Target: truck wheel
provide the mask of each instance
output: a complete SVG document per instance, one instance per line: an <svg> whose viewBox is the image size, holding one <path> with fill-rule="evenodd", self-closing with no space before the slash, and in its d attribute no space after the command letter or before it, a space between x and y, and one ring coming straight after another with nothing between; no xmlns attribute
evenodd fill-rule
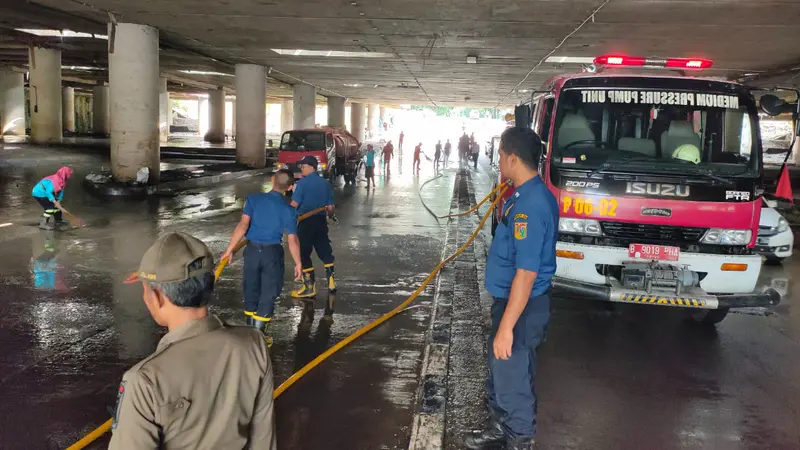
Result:
<svg viewBox="0 0 800 450"><path fill-rule="evenodd" d="M766 257L766 262L765 260L766 265L774 266L781 265L784 258L772 256L768 257Z"/></svg>
<svg viewBox="0 0 800 450"><path fill-rule="evenodd" d="M694 322L710 325L714 325L723 321L726 317L729 311L729 308L719 308L721 309L705 310L700 309L696 310L690 310L689 319Z"/></svg>

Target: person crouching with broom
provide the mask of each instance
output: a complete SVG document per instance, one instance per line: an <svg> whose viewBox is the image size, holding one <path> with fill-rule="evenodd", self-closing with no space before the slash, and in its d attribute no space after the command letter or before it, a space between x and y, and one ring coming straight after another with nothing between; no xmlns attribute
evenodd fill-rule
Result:
<svg viewBox="0 0 800 450"><path fill-rule="evenodd" d="M39 181L34 187L32 191L33 196L44 209L44 212L40 220L39 228L45 230L54 230L63 224L62 213L80 222L78 218L67 211L61 204L63 197L67 181L73 175L73 169L65 166L60 168L55 174L46 177Z"/></svg>

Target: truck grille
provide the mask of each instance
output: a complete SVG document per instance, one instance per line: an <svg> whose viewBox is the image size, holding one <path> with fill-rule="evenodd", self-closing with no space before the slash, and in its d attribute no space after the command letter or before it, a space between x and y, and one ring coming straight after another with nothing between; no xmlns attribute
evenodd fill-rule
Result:
<svg viewBox="0 0 800 450"><path fill-rule="evenodd" d="M617 222L607 221L601 221L601 226L603 231L606 236L634 241L640 243L673 243L684 244L697 243L702 237L708 229L706 228L659 225Z"/></svg>

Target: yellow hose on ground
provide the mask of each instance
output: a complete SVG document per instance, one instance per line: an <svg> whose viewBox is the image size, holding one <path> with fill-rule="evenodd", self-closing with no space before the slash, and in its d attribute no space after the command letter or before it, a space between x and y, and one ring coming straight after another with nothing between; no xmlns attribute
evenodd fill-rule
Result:
<svg viewBox="0 0 800 450"><path fill-rule="evenodd" d="M453 254L439 263L436 267L413 293L408 298L395 308L336 344L321 354L292 375L274 390L273 397L277 398L279 396L307 373L326 359L363 335L397 315L419 296L419 295L435 277L442 268L461 254L473 241L482 228L507 188L508 184L502 184L489 193L477 206L469 211L474 211L494 194L498 194L479 224L466 243ZM67 450L80 450L85 448L111 429L113 419L108 419L107 421L67 448ZM219 277L229 262L226 258L221 260L215 272L215 280ZM298 222L327 208L322 207L299 216ZM243 239L236 247L234 253L237 252L247 244L247 240Z"/></svg>

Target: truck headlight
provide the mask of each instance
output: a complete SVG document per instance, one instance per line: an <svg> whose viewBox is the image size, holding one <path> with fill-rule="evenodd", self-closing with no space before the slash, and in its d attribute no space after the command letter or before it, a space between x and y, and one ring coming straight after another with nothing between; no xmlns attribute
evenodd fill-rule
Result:
<svg viewBox="0 0 800 450"><path fill-rule="evenodd" d="M711 228L706 232L700 243L718 245L745 245L749 244L752 238L752 230L727 229Z"/></svg>
<svg viewBox="0 0 800 450"><path fill-rule="evenodd" d="M785 218L781 217L779 220L777 230L778 228L778 232L784 232L788 230L789 228L789 224L787 220Z"/></svg>
<svg viewBox="0 0 800 450"><path fill-rule="evenodd" d="M559 223L559 233L578 234L594 236L599 236L602 234L600 225L598 221L593 219L560 218Z"/></svg>

